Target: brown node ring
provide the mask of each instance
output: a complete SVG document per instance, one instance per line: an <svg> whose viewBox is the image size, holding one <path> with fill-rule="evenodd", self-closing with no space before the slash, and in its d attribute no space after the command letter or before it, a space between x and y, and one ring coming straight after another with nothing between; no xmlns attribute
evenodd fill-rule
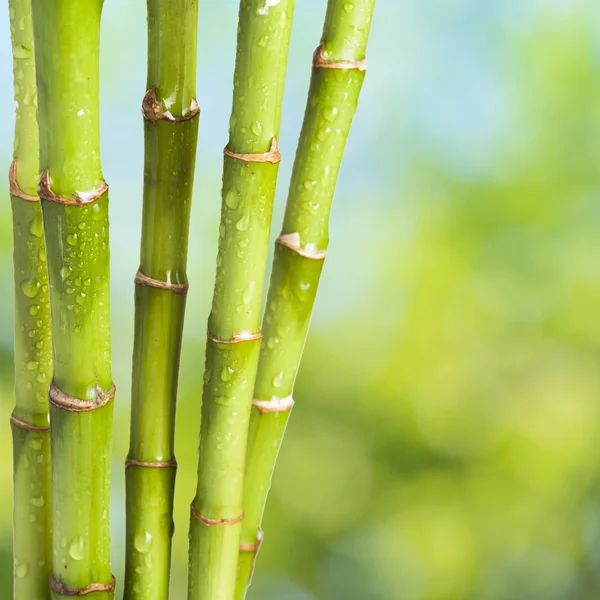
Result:
<svg viewBox="0 0 600 600"><path fill-rule="evenodd" d="M279 398L268 400L253 399L252 404L255 407L263 414L285 412L290 411L294 405L293 397L291 395L283 398Z"/></svg>
<svg viewBox="0 0 600 600"><path fill-rule="evenodd" d="M158 461L154 462L144 461L139 461L132 459L127 459L125 462L125 471L132 467L151 468L173 468L177 469L177 463L175 460L169 461Z"/></svg>
<svg viewBox="0 0 600 600"><path fill-rule="evenodd" d="M67 587L63 582L59 581L52 575L49 579L49 586L52 592L61 596L74 597L79 597L98 592L107 592L111 593L115 592L116 582L114 575L111 582L106 584L102 583L93 583L81 589L74 589Z"/></svg>
<svg viewBox="0 0 600 600"><path fill-rule="evenodd" d="M98 386L96 388L96 398L93 400L84 400L70 396L65 393L59 388L53 379L49 388L49 399L51 404L58 408L71 412L89 412L101 408L114 398L117 387L113 386L107 393Z"/></svg>
<svg viewBox="0 0 600 600"><path fill-rule="evenodd" d="M254 333L245 333L235 334L232 339L225 340L218 338L208 331L207 336L209 340L217 344L224 344L229 345L234 344L254 341L262 339L262 332Z"/></svg>
<svg viewBox="0 0 600 600"><path fill-rule="evenodd" d="M239 515L230 519L212 519L200 514L196 508L192 503L191 508L191 512L195 519L204 525L208 527L230 526L235 525L243 521L244 516L243 512Z"/></svg>
<svg viewBox="0 0 600 600"><path fill-rule="evenodd" d="M40 197L32 195L25 193L18 183L17 178L17 158L15 157L11 163L9 170L9 183L10 195L12 196L28 202L38 202Z"/></svg>
<svg viewBox="0 0 600 600"><path fill-rule="evenodd" d="M189 283L174 283L158 280L150 277L138 270L134 279L134 283L141 285L158 289L167 290L179 295L186 295L189 288Z"/></svg>
<svg viewBox="0 0 600 600"><path fill-rule="evenodd" d="M313 250L301 247L300 237L299 233L295 232L296 233L284 234L279 235L276 239L276 244L280 245L287 248L298 255L311 260L324 260L327 254L327 250Z"/></svg>
<svg viewBox="0 0 600 600"><path fill-rule="evenodd" d="M10 417L10 423L23 430L31 432L42 433L46 433L50 431L50 426L37 426L27 422L17 417L13 413Z"/></svg>
<svg viewBox="0 0 600 600"><path fill-rule="evenodd" d="M191 102L190 111L187 115L176 117L169 111L164 111L162 104L158 99L156 95L156 89L154 87L147 91L142 102L142 111L143 117L155 126L157 121L164 120L176 123L184 122L190 120L199 115L200 111L199 105L194 98Z"/></svg>
<svg viewBox="0 0 600 600"><path fill-rule="evenodd" d="M313 68L318 69L328 69L351 70L357 70L362 72L366 72L366 61L365 59L354 61L330 61L323 56L324 44L320 44L315 51L313 57Z"/></svg>
<svg viewBox="0 0 600 600"><path fill-rule="evenodd" d="M41 175L38 186L38 194L41 200L58 203L67 206L83 207L93 203L103 196L109 190L107 182L102 179L94 190L82 196L80 192L75 192L69 197L59 195L53 192L51 188L49 171L47 168Z"/></svg>
<svg viewBox="0 0 600 600"><path fill-rule="evenodd" d="M247 543L240 543L239 551L242 553L258 552L265 536L263 532L260 528L257 533L257 539L255 542Z"/></svg>
<svg viewBox="0 0 600 600"><path fill-rule="evenodd" d="M248 154L234 152L225 147L224 154L229 157L248 163L253 162L277 164L281 161L281 156L277 139L273 138L271 146L269 151L264 153L246 153Z"/></svg>

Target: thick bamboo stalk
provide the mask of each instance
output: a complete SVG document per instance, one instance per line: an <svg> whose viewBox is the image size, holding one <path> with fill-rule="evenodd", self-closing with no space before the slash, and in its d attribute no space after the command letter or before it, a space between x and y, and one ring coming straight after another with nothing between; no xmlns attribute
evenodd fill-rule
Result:
<svg viewBox="0 0 600 600"><path fill-rule="evenodd" d="M53 599L84 595L97 600L114 598L114 580L110 571L110 452L114 388L111 375L110 343L108 216L108 188L102 177L99 138L99 43L102 0L32 0L37 73L41 176L37 192L41 198L48 261L54 368L53 380L50 386L52 463L53 573L50 582Z"/></svg>
<svg viewBox="0 0 600 600"><path fill-rule="evenodd" d="M224 158L223 197L216 280L212 309L209 321L202 411L197 492L192 505L190 536L190 563L188 596L190 600L232 600L234 594L242 511L243 476L249 416L260 345L260 315L273 200L280 158L277 144L294 1L266 2L262 0L241 0L240 7L233 104L230 126L230 135Z"/></svg>
<svg viewBox="0 0 600 600"><path fill-rule="evenodd" d="M13 437L14 480L13 538L14 552L14 600L49 600L48 580L52 567L52 554L50 445L47 390L52 370L50 324L46 260L40 204L37 195L39 141L36 118L36 90L31 7L29 0L9 0L9 10L13 53L16 118L13 160L9 175L13 222L14 248L15 311L15 406L11 420Z"/></svg>
<svg viewBox="0 0 600 600"><path fill-rule="evenodd" d="M313 71L306 111L293 171L282 231L277 241L263 327L263 338L250 423L244 492L245 517L242 528L236 599L243 599L253 571L255 559L263 537L260 526L274 467L293 404L292 393L305 342L329 239L328 226L333 197L347 139L355 112L365 73L365 54L375 0L355 0L351 3L340 0L329 0L322 40L313 57Z"/></svg>
<svg viewBox="0 0 600 600"><path fill-rule="evenodd" d="M195 98L198 0L148 0L148 67L147 92L143 103L145 141L144 201L140 268L136 277L136 308L130 449L126 465L127 497L127 546L124 600L159 600L168 599L176 464L174 452L175 417L180 351L188 284L186 273L189 222L198 130L199 110Z"/></svg>

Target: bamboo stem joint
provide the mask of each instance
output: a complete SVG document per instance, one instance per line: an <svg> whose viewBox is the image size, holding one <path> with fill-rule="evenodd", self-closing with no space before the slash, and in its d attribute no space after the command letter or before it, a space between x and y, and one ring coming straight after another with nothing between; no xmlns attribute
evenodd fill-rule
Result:
<svg viewBox="0 0 600 600"><path fill-rule="evenodd" d="M155 126L157 121L164 120L176 123L185 122L199 115L200 109L196 100L192 99L189 113L180 117L176 117L169 111L164 111L162 104L156 97L156 88L151 88L145 95L142 104L142 115Z"/></svg>
<svg viewBox="0 0 600 600"><path fill-rule="evenodd" d="M81 589L75 589L69 588L62 583L51 576L49 580L49 584L51 591L58 595L70 597L79 597L98 592L105 592L114 593L116 585L116 580L114 575L111 582L107 584L99 583L93 583Z"/></svg>
<svg viewBox="0 0 600 600"><path fill-rule="evenodd" d="M191 506L191 512L195 519L207 527L231 526L239 523L243 521L244 515L243 511L240 515L229 519L214 519L206 517L199 512L193 504Z"/></svg>
<svg viewBox="0 0 600 600"><path fill-rule="evenodd" d="M143 285L149 287L154 287L152 288L167 290L179 295L186 295L189 288L189 283L173 283L155 279L148 276L138 270L134 279L135 284Z"/></svg>
<svg viewBox="0 0 600 600"><path fill-rule="evenodd" d="M243 553L258 552L262 543L264 538L264 534L262 530L263 529L259 529L257 533L257 541L250 543L240 543L240 552Z"/></svg>
<svg viewBox="0 0 600 600"><path fill-rule="evenodd" d="M177 463L175 460L165 461L157 461L153 462L145 461L140 461L132 459L127 459L125 462L125 470L126 470L132 467L153 468L172 468L177 469Z"/></svg>
<svg viewBox="0 0 600 600"><path fill-rule="evenodd" d="M96 386L96 398L93 400L85 400L67 395L59 388L54 380L53 380L49 388L49 399L51 404L58 408L71 412L90 412L102 407L114 398L116 390L115 385L108 391L103 391L100 387Z"/></svg>
<svg viewBox="0 0 600 600"><path fill-rule="evenodd" d="M252 404L255 407L263 414L270 413L286 412L292 409L294 405L294 398L290 395L281 399L276 397L271 400L267 400L253 399Z"/></svg>
<svg viewBox="0 0 600 600"><path fill-rule="evenodd" d="M262 332L253 333L247 332L243 332L234 335L232 339L226 340L220 339L215 336L209 331L207 334L208 339L213 342L217 344L227 344L227 345L240 343L254 341L262 339Z"/></svg>
<svg viewBox="0 0 600 600"><path fill-rule="evenodd" d="M325 260L327 253L327 249L323 250L316 250L310 244L303 248L301 246L299 233L282 234L276 238L276 244L283 246L287 248L302 257L312 260Z"/></svg>
<svg viewBox="0 0 600 600"><path fill-rule="evenodd" d="M17 417L13 414L11 414L10 419L10 423L23 430L32 432L41 433L46 433L50 431L49 426L37 426L27 422Z"/></svg>
<svg viewBox="0 0 600 600"><path fill-rule="evenodd" d="M257 162L264 163L268 162L274 164L281 162L281 156L277 139L273 138L270 150L264 153L237 153L232 151L225 147L224 154L229 157L245 162Z"/></svg>
<svg viewBox="0 0 600 600"><path fill-rule="evenodd" d="M330 69L353 70L358 70L366 73L366 59L350 61L332 61L328 60L323 56L324 44L320 44L316 49L313 56L313 68L318 69Z"/></svg>
<svg viewBox="0 0 600 600"><path fill-rule="evenodd" d="M39 202L39 196L30 195L23 191L18 183L17 178L17 158L14 158L10 165L9 174L9 183L10 195L28 202Z"/></svg>
<svg viewBox="0 0 600 600"><path fill-rule="evenodd" d="M53 192L51 188L49 171L47 168L42 174L39 181L38 190L38 195L43 200L58 203L67 206L73 206L82 207L93 203L103 196L108 190L108 184L103 179L99 182L95 189L86 192L76 191L69 197L59 195Z"/></svg>

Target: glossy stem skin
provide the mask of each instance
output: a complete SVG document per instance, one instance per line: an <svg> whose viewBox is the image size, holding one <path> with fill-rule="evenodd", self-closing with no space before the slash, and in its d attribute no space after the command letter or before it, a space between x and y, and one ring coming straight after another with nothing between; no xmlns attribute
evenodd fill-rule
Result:
<svg viewBox="0 0 600 600"><path fill-rule="evenodd" d="M15 315L15 405L12 422L14 471L13 534L14 579L13 600L50 600L48 581L52 569L51 480L49 417L47 389L52 370L50 324L46 261L40 201L30 201L11 194L14 246ZM38 178L38 132L36 118L36 89L31 6L29 0L9 0L10 25L13 49L16 113L14 148L15 182L24 194L35 198Z"/></svg>
<svg viewBox="0 0 600 600"><path fill-rule="evenodd" d="M173 525L173 504L176 468L174 449L175 417L180 352L186 300L185 288L163 289L136 282L136 304L130 449L126 468L127 502L125 600L164 600L168 599ZM198 132L199 114L181 122L168 120L144 121L145 145L144 194L140 272L155 280L181 286L187 284L186 270L190 212ZM168 110L176 118L189 116L195 101L198 0L148 0L148 90L154 89L164 111Z"/></svg>
<svg viewBox="0 0 600 600"><path fill-rule="evenodd" d="M67 198L78 192L83 196L98 188L102 180L99 135L99 41L102 0L32 0L38 95L38 120L40 135L40 173L48 170L52 192ZM69 397L96 402L100 391L108 392L113 388L110 358L108 196L106 192L86 206L70 206L42 199L44 230L47 248L53 345L54 382ZM53 588L63 586L75 592L97 584L108 589L85 595L91 600L108 600L114 597L110 567L110 463L113 405L111 401L101 407L87 412L74 412L51 405L53 554ZM73 593L52 592L52 599L73 597Z"/></svg>
<svg viewBox="0 0 600 600"><path fill-rule="evenodd" d="M306 111L294 165L282 231L279 240L286 240L295 250L278 242L276 247L263 327L264 335L254 393L256 400L277 402L291 397L305 342L329 239L328 226L333 197L347 139L356 110L365 70L313 68ZM263 412L253 406L250 421L244 492L245 518L242 525L241 543L246 551L240 553L235 600L243 599L252 574L261 536L260 526L274 467L291 411ZM322 56L328 61L359 61L364 60L375 0L354 0L351 12L346 11L346 1L329 0L322 42Z"/></svg>
<svg viewBox="0 0 600 600"><path fill-rule="evenodd" d="M209 318L199 454L198 484L191 517L188 599L193 600L232 600L234 596L241 524L244 465L249 417L260 346L260 317L272 208L278 170L277 162L247 161L225 155L224 162L221 220L216 280L211 314ZM270 7L263 0L242 0L240 7L233 103L228 151L240 154L266 154L278 138L286 67L294 4L293 0L283 0Z"/></svg>

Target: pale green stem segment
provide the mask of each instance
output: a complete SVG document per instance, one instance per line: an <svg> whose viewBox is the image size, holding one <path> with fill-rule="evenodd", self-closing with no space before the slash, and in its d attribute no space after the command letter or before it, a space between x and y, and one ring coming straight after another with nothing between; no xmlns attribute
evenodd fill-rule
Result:
<svg viewBox="0 0 600 600"><path fill-rule="evenodd" d="M16 118L13 161L9 175L13 219L15 302L15 406L11 420L13 439L14 479L13 539L14 549L14 600L50 600L48 580L52 571L51 482L50 444L47 390L52 370L50 324L46 261L41 211L36 192L38 176L38 132L36 118L36 90L31 3L27 0L8 0L13 53Z"/></svg>
<svg viewBox="0 0 600 600"><path fill-rule="evenodd" d="M240 6L233 103L229 140L224 161L222 208L215 290L209 323L202 410L197 493L192 505L188 599L193 600L233 600L234 594L241 525L244 466L249 417L260 346L260 317L272 208L278 170L279 154L277 149L285 76L294 2L289 0L272 3L261 0L242 0Z"/></svg>
<svg viewBox="0 0 600 600"><path fill-rule="evenodd" d="M110 468L113 388L110 358L108 196L101 172L99 129L99 49L102 0L32 0L38 95L38 121L40 133L40 171L42 175L38 189L41 199L48 258L54 370L51 398L53 573L50 583L53 599L84 595L91 600L106 600L114 598L114 582L110 569Z"/></svg>
<svg viewBox="0 0 600 600"><path fill-rule="evenodd" d="M148 93L144 100L145 140L144 198L140 268L136 280L136 304L130 449L126 465L127 501L125 600L164 600L168 599L176 465L174 451L175 417L179 364L187 287L186 269L190 211L197 143L199 112L195 98L198 0L148 0Z"/></svg>
<svg viewBox="0 0 600 600"><path fill-rule="evenodd" d="M365 73L365 54L375 0L329 0L322 41L313 58L313 71L305 116L294 165L282 232L277 241L263 327L263 340L254 394L255 399L250 421L244 492L245 518L242 525L241 546L235 599L243 599L253 571L256 557L262 538L260 526L275 464L293 403L292 394L305 342L329 239L328 226L333 197L346 143L356 108Z"/></svg>

